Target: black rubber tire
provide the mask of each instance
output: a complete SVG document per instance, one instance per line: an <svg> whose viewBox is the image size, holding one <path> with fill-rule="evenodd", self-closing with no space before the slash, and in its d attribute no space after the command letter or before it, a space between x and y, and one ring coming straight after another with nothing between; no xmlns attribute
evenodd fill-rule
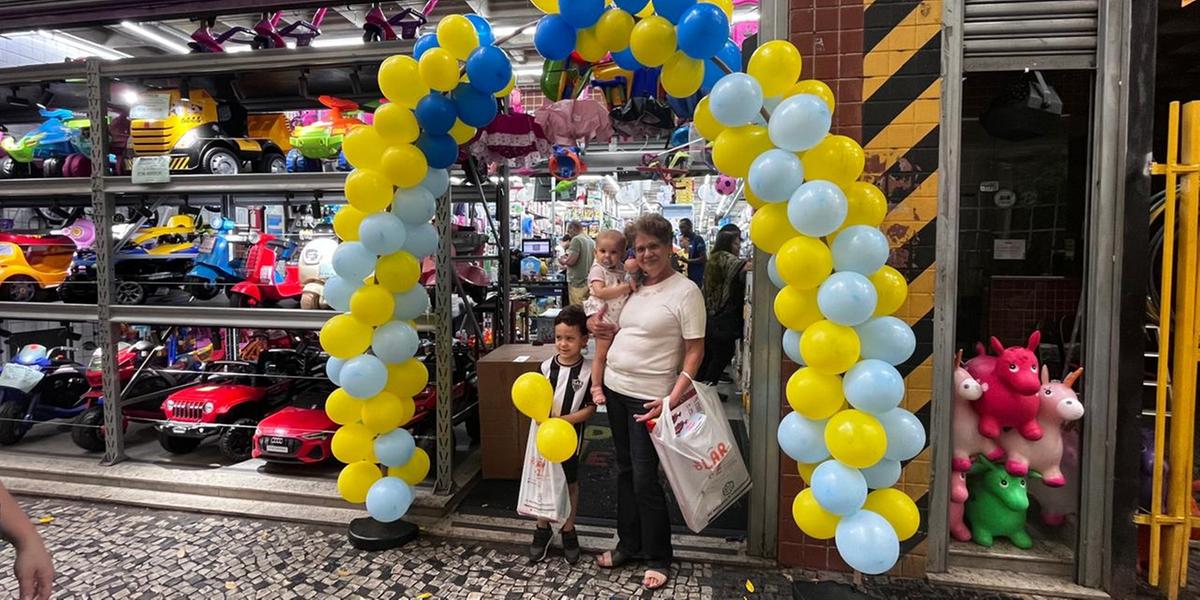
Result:
<svg viewBox="0 0 1200 600"><path fill-rule="evenodd" d="M170 454L187 454L192 452L204 441L200 438L196 438L175 436L165 431L160 430L158 433L158 439L161 447Z"/></svg>
<svg viewBox="0 0 1200 600"><path fill-rule="evenodd" d="M20 275L15 275L0 283L0 300L22 302L32 302L37 300L39 288L36 281L31 277Z"/></svg>
<svg viewBox="0 0 1200 600"><path fill-rule="evenodd" d="M214 155L221 154L228 156L235 166L235 172L230 174L235 175L240 173L242 168L242 163L239 157L231 150L221 147L213 147L206 151L203 155L201 160L200 169L203 173L210 174L221 174L219 173L213 173L210 168L211 160Z"/></svg>
<svg viewBox="0 0 1200 600"><path fill-rule="evenodd" d="M222 290L221 286L216 283L200 277L188 277L189 282L186 286L186 291L192 295L195 299L203 301L210 300L220 294Z"/></svg>
<svg viewBox="0 0 1200 600"><path fill-rule="evenodd" d="M244 308L258 308L262 303L248 295L235 292L229 292L229 302L231 307Z"/></svg>
<svg viewBox="0 0 1200 600"><path fill-rule="evenodd" d="M79 447L90 452L99 452L105 450L105 437L100 427L104 425L103 406L94 406L86 410L77 417L74 422L75 426L71 432L71 439Z"/></svg>
<svg viewBox="0 0 1200 600"><path fill-rule="evenodd" d="M11 445L20 441L28 430L20 421L24 418L25 408L18 403L8 402L0 405L0 445Z"/></svg>
<svg viewBox="0 0 1200 600"><path fill-rule="evenodd" d="M241 418L234 421L231 427L227 427L221 434L218 441L219 448L225 457L237 462L241 462L250 459L252 455L252 439L259 420L254 418Z"/></svg>
<svg viewBox="0 0 1200 600"><path fill-rule="evenodd" d="M277 152L268 152L262 157L256 170L261 173L287 173L286 163L287 164L285 156Z"/></svg>

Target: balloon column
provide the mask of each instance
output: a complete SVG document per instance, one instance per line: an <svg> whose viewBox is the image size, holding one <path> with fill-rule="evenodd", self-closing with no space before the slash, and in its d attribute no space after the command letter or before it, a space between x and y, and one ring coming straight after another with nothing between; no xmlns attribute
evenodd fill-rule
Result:
<svg viewBox="0 0 1200 600"><path fill-rule="evenodd" d="M333 456L346 465L338 477L338 492L350 503L365 503L370 516L381 522L397 521L406 513L414 498L413 487L427 477L431 460L403 427L414 415L414 397L428 385L429 374L423 363L414 356L420 345L414 319L428 310L429 298L419 282L420 259L436 251L439 237L431 222L439 199L449 190L449 168L457 158L459 145L472 137L476 128L488 125L497 113L496 97L506 95L514 84L508 57L497 47L479 42L492 40L490 27L484 19L452 15L441 20L431 41L425 37L420 62L410 56L394 55L380 64L378 83L389 102L377 109L373 125L362 125L348 132L342 144L346 157L355 168L346 178L345 195L349 205L335 213L334 228L341 241L331 261L336 274L325 283L326 302L341 314L330 318L320 332L321 347L330 355L326 372L338 388L327 398L326 413L341 426L331 441ZM460 61L465 61L466 78L462 77Z"/></svg>
<svg viewBox="0 0 1200 600"><path fill-rule="evenodd" d="M554 463L562 463L574 455L577 449L578 439L573 426L564 419L550 416L553 400L553 389L549 380L540 373L523 373L512 385L512 398L517 409L537 423L536 446L540 454L547 460Z"/></svg>

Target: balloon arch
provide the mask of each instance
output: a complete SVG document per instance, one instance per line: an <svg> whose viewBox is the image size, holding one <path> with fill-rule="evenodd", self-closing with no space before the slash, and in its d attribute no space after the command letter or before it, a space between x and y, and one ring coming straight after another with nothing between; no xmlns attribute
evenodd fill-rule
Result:
<svg viewBox="0 0 1200 600"><path fill-rule="evenodd" d="M842 558L853 568L869 574L884 573L898 561L899 542L913 536L919 525L918 507L896 485L903 461L916 457L926 443L920 420L901 407L905 382L895 367L913 354L916 338L908 325L892 315L906 299L905 277L885 263L890 246L879 228L888 207L881 191L858 180L864 168L864 151L852 138L828 134L836 101L828 85L816 80L799 81L802 56L789 41L770 41L756 49L742 74L741 50L729 39L733 0L616 0L614 7L601 0L532 0L546 15L535 24L534 45L546 60L564 60L574 52L587 61L611 59L626 70L661 66L660 82L667 93L680 98L706 93L695 108L694 129L713 146L713 163L723 175L747 180L746 199L755 208L748 235L759 249L771 254L769 275L778 288L773 311L785 328L785 353L801 366L785 388L792 411L778 425L781 450L797 461L807 487L793 501L793 516L800 529L817 540L834 538ZM427 476L430 459L402 426L414 413L413 396L428 383L428 372L414 356L419 344L413 319L428 309L428 296L418 282L420 258L436 252L438 239L432 223L437 200L446 193L459 146L497 116L497 98L506 97L515 85L511 63L481 16L448 15L415 43L413 56L394 55L381 64L377 82L389 102L380 107L372 124L347 133L343 150L354 168L344 183L348 207L338 211L333 226L342 241L333 257L334 276L325 285L326 300L339 312L320 330L320 342L331 357L327 375L339 387L327 400L326 411L341 426L332 440L333 455L345 465L338 479L338 491L348 502L363 503L376 521L395 522L409 510L415 485Z"/></svg>

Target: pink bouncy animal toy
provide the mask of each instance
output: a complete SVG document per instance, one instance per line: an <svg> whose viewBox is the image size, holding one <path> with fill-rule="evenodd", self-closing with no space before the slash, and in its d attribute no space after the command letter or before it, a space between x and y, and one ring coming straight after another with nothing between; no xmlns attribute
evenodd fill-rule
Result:
<svg viewBox="0 0 1200 600"><path fill-rule="evenodd" d="M964 542L971 540L971 531L964 523L963 518L965 503L969 496L966 480L966 472L953 472L950 480L951 486L949 510L949 531L956 540Z"/></svg>
<svg viewBox="0 0 1200 600"><path fill-rule="evenodd" d="M1016 346L1005 348L995 336L990 341L995 356L987 355L981 343L977 345L978 355L966 363L966 370L985 388L982 398L973 404L979 416L978 433L993 440L999 437L1004 427L1013 427L1026 439L1035 441L1041 438L1043 433L1037 419L1039 404L1038 395L1041 389L1038 373L1039 364L1035 353L1040 341L1040 331L1035 330L1030 336L1026 347Z"/></svg>
<svg viewBox="0 0 1200 600"><path fill-rule="evenodd" d="M973 457L981 452L990 460L994 461L1003 455L1003 450L991 439L980 434L978 428L978 416L972 404L980 399L987 388L974 379L962 365L962 350L956 352L953 380L954 385L953 426L953 453L952 468L958 472L965 472L970 469Z"/></svg>
<svg viewBox="0 0 1200 600"><path fill-rule="evenodd" d="M1038 414L1038 421L1043 431L1042 439L1033 442L1012 430L1003 432L999 440L1007 455L1006 470L1011 474L1024 477L1031 469L1041 473L1043 482L1050 487L1061 487L1067 482L1059 465L1063 454L1062 424L1083 417L1084 408L1072 388L1073 383L1081 376L1083 369L1078 369L1067 375L1064 381L1050 381L1047 367L1043 366L1041 372L1042 387L1038 395L1040 406Z"/></svg>

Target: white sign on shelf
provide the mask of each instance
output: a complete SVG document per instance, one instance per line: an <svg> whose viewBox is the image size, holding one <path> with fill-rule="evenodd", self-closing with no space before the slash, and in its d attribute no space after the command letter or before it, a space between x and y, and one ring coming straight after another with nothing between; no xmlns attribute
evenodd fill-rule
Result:
<svg viewBox="0 0 1200 600"><path fill-rule="evenodd" d="M133 184L143 184L166 183L170 182L170 156L164 155L160 156L137 157L133 159L131 180Z"/></svg>
<svg viewBox="0 0 1200 600"><path fill-rule="evenodd" d="M1024 260L1026 253L1026 240L1022 239L994 239L993 255L995 260Z"/></svg>
<svg viewBox="0 0 1200 600"><path fill-rule="evenodd" d="M170 95L165 93L147 93L141 95L137 104L131 107L129 118L132 120L163 120L168 117L170 109Z"/></svg>

